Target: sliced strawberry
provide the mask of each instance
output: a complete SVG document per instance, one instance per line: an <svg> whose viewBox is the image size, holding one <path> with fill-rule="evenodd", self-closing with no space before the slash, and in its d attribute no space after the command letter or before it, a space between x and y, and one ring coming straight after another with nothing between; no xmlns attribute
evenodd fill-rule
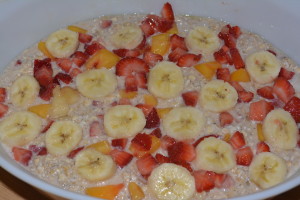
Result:
<svg viewBox="0 0 300 200"><path fill-rule="evenodd" d="M186 104L184 105L191 106L195 107L197 104L199 95L198 91L188 91L190 92L186 92L182 94L182 97L185 103Z"/></svg>
<svg viewBox="0 0 300 200"><path fill-rule="evenodd" d="M157 162L153 156L149 154L147 154L141 158L139 158L136 162L137 167L141 175L145 176L149 176L154 168L156 167L158 163Z"/></svg>
<svg viewBox="0 0 300 200"><path fill-rule="evenodd" d="M71 151L67 156L68 158L73 159L80 151L84 149L84 146L80 147L79 147Z"/></svg>
<svg viewBox="0 0 300 200"><path fill-rule="evenodd" d="M140 55L140 51L135 49L130 50L128 49L117 49L113 50L114 53L120 57L138 57Z"/></svg>
<svg viewBox="0 0 300 200"><path fill-rule="evenodd" d="M222 64L227 64L229 63L231 59L227 53L221 48L221 49L213 54L216 61Z"/></svg>
<svg viewBox="0 0 300 200"><path fill-rule="evenodd" d="M236 81L232 81L228 83L232 84L230 85L233 86L236 90L237 92L244 91L245 91L243 87L237 82Z"/></svg>
<svg viewBox="0 0 300 200"><path fill-rule="evenodd" d="M53 95L53 90L57 85L56 83L53 83L49 84L49 85L45 87L41 87L39 93L39 97L44 100L47 101L49 101Z"/></svg>
<svg viewBox="0 0 300 200"><path fill-rule="evenodd" d="M287 103L295 94L295 90L289 81L284 78L277 78L274 83L273 88L273 94L275 94L282 102Z"/></svg>
<svg viewBox="0 0 300 200"><path fill-rule="evenodd" d="M281 77L287 79L285 80L289 80L292 79L295 73L295 72L290 71L285 68L282 67L281 69L278 77Z"/></svg>
<svg viewBox="0 0 300 200"><path fill-rule="evenodd" d="M143 133L139 133L131 140L131 144L133 148L141 151L146 151L150 150L152 142L151 136L147 134Z"/></svg>
<svg viewBox="0 0 300 200"><path fill-rule="evenodd" d="M161 11L161 16L166 19L169 20L174 21L174 19L175 19L173 10L171 4L167 2L168 3L165 3Z"/></svg>
<svg viewBox="0 0 300 200"><path fill-rule="evenodd" d="M223 127L227 125L230 125L234 120L233 116L228 112L224 111L226 112L221 112L219 116L219 120L221 127Z"/></svg>
<svg viewBox="0 0 300 200"><path fill-rule="evenodd" d="M171 49L172 51L176 49L176 48L180 48L187 51L188 50L185 43L185 38L181 37L176 34L173 34L170 38Z"/></svg>
<svg viewBox="0 0 300 200"><path fill-rule="evenodd" d="M27 148L34 153L39 156L47 155L48 152L47 151L46 147L42 147L35 145L31 145Z"/></svg>
<svg viewBox="0 0 300 200"><path fill-rule="evenodd" d="M32 156L32 152L29 150L23 148L17 147L13 147L12 150L14 157L15 160L22 164L26 166L28 166L29 162L30 161Z"/></svg>
<svg viewBox="0 0 300 200"><path fill-rule="evenodd" d="M176 142L177 141L173 138L169 136L166 135L162 137L161 140L161 148L165 150L167 150L170 146L175 144Z"/></svg>
<svg viewBox="0 0 300 200"><path fill-rule="evenodd" d="M88 43L92 41L93 37L92 35L87 34L83 33L79 33L79 37L78 38L81 43Z"/></svg>
<svg viewBox="0 0 300 200"><path fill-rule="evenodd" d="M236 48L236 39L230 32L230 31L232 28L229 24L227 25L222 28L220 33L218 34L219 38L223 40L226 46L228 46L230 49L235 48Z"/></svg>
<svg viewBox="0 0 300 200"><path fill-rule="evenodd" d="M109 28L112 24L112 20L102 20L100 27L103 29Z"/></svg>
<svg viewBox="0 0 300 200"><path fill-rule="evenodd" d="M139 58L133 58L129 57L131 58L124 58L119 61L116 65L116 74L119 76L134 76L138 73L145 73L149 72L149 67L144 60L143 60Z"/></svg>
<svg viewBox="0 0 300 200"><path fill-rule="evenodd" d="M147 78L145 73L136 73L135 75L136 83L139 88L147 89Z"/></svg>
<svg viewBox="0 0 300 200"><path fill-rule="evenodd" d="M94 121L90 124L89 131L89 135L92 137L96 136L100 136L103 132L103 127L99 121Z"/></svg>
<svg viewBox="0 0 300 200"><path fill-rule="evenodd" d="M201 54L197 55L189 53L186 54L181 56L178 60L177 65L180 67L191 67L198 63L200 60L202 56Z"/></svg>
<svg viewBox="0 0 300 200"><path fill-rule="evenodd" d="M2 118L8 111L9 107L6 105L2 103L0 103L0 118Z"/></svg>
<svg viewBox="0 0 300 200"><path fill-rule="evenodd" d="M263 121L266 116L270 111L274 109L274 107L271 102L268 102L264 100L259 100L261 101L254 102L250 104L249 115L250 120L261 121Z"/></svg>
<svg viewBox="0 0 300 200"><path fill-rule="evenodd" d="M136 79L135 77L131 75L132 76L126 76L125 79L125 86L126 92L138 91L136 90L138 90L137 85Z"/></svg>
<svg viewBox="0 0 300 200"><path fill-rule="evenodd" d="M148 45L146 36L144 35L142 40L138 46L134 48L136 49L133 50L139 50L141 53L141 50L144 52L148 50L149 50L150 46Z"/></svg>
<svg viewBox="0 0 300 200"><path fill-rule="evenodd" d="M239 49L233 48L231 49L230 50L230 54L233 62L233 66L234 65L236 69L244 68L245 66L245 64L238 50Z"/></svg>
<svg viewBox="0 0 300 200"><path fill-rule="evenodd" d="M228 68L218 68L216 74L217 79L223 80L227 82L231 81L230 80L230 72Z"/></svg>
<svg viewBox="0 0 300 200"><path fill-rule="evenodd" d="M157 64L155 63L162 61L163 59L163 57L161 55L150 52L152 51L148 51L146 52L145 52L143 56L143 60L150 66L152 67L153 66Z"/></svg>
<svg viewBox="0 0 300 200"><path fill-rule="evenodd" d="M22 63L22 61L18 59L15 64L15 66L23 64Z"/></svg>
<svg viewBox="0 0 300 200"><path fill-rule="evenodd" d="M70 76L74 78L75 77L79 74L83 72L78 68L73 68L70 73Z"/></svg>
<svg viewBox="0 0 300 200"><path fill-rule="evenodd" d="M251 164L253 157L253 153L250 147L248 146L238 150L236 154L237 163L238 165L249 166Z"/></svg>
<svg viewBox="0 0 300 200"><path fill-rule="evenodd" d="M145 104L137 104L136 107L142 110L145 116L148 116L151 111L152 111L153 107L153 106Z"/></svg>
<svg viewBox="0 0 300 200"><path fill-rule="evenodd" d="M265 86L261 88L260 87L257 91L257 94L267 99L274 99L273 90L274 89L270 86Z"/></svg>
<svg viewBox="0 0 300 200"><path fill-rule="evenodd" d="M34 61L34 75L35 79L39 82L40 86L46 86L52 83L53 77L52 78L53 72L53 70L50 61L49 62L47 58L45 62L45 59L41 61L37 60ZM40 64L44 62L46 64Z"/></svg>
<svg viewBox="0 0 300 200"><path fill-rule="evenodd" d="M239 149L244 146L245 146L246 142L245 141L244 135L241 132L237 131L232 135L232 136L229 141L229 142L232 146L235 149Z"/></svg>
<svg viewBox="0 0 300 200"><path fill-rule="evenodd" d="M270 152L270 147L264 142L259 142L256 147L257 147L256 152L256 154L263 152Z"/></svg>
<svg viewBox="0 0 300 200"><path fill-rule="evenodd" d="M160 119L157 112L155 108L154 107L148 115L147 115L146 119L146 123L145 128L155 128L160 126Z"/></svg>
<svg viewBox="0 0 300 200"><path fill-rule="evenodd" d="M5 102L6 96L6 89L4 88L0 88L0 102Z"/></svg>
<svg viewBox="0 0 300 200"><path fill-rule="evenodd" d="M196 146L206 138L213 137L218 138L218 135L212 134L208 135L207 135L200 138L193 143L193 146L196 147L198 147Z"/></svg>
<svg viewBox="0 0 300 200"><path fill-rule="evenodd" d="M148 17L146 18L150 19L150 24L152 28L153 28L155 32L161 32L163 33L167 31L171 28L172 28L174 21L166 19L167 18L160 17L156 15L151 14L146 16Z"/></svg>
<svg viewBox="0 0 300 200"><path fill-rule="evenodd" d="M89 57L89 55L85 53L80 51L76 51L72 56L71 55L72 61L76 66L81 67L86 61Z"/></svg>
<svg viewBox="0 0 300 200"><path fill-rule="evenodd" d="M116 162L116 164L122 168L128 164L132 159L133 157L130 153L116 149L113 149L110 153L110 154L115 162Z"/></svg>
<svg viewBox="0 0 300 200"><path fill-rule="evenodd" d="M286 104L283 108L290 113L296 122L296 123L300 123L300 99L297 97L295 96L291 98Z"/></svg>
<svg viewBox="0 0 300 200"><path fill-rule="evenodd" d="M252 92L243 91L239 91L238 94L238 100L241 102L249 102L253 99L254 95Z"/></svg>
<svg viewBox="0 0 300 200"><path fill-rule="evenodd" d="M145 36L148 37L152 35L156 32L155 27L155 23L149 18L145 18L145 20L143 20L140 26L140 27L142 30Z"/></svg>
<svg viewBox="0 0 300 200"><path fill-rule="evenodd" d="M111 141L111 145L114 147L118 147L123 150L123 148L124 150L127 144L128 139L126 138L120 138L118 139L114 139Z"/></svg>
<svg viewBox="0 0 300 200"><path fill-rule="evenodd" d="M162 136L162 134L160 128L157 128L153 130L150 134L151 135L153 135L157 137L157 138L161 138Z"/></svg>
<svg viewBox="0 0 300 200"><path fill-rule="evenodd" d="M168 147L167 152L168 150L168 155L172 161L185 161L190 162L194 160L196 156L196 152L194 146L191 144L184 142L182 142L180 141Z"/></svg>
<svg viewBox="0 0 300 200"><path fill-rule="evenodd" d="M41 132L42 133L44 133L50 128L54 121L52 120L48 121L48 122L44 127Z"/></svg>
<svg viewBox="0 0 300 200"><path fill-rule="evenodd" d="M239 26L234 26L229 29L229 33L232 34L235 39L237 39L242 33Z"/></svg>
<svg viewBox="0 0 300 200"><path fill-rule="evenodd" d="M156 161L160 164L167 163L171 163L171 162L170 158L167 157L159 153L158 152L155 156Z"/></svg>
<svg viewBox="0 0 300 200"><path fill-rule="evenodd" d="M234 181L230 175L226 174L219 174L215 173L215 186L218 188L229 188L234 185Z"/></svg>
<svg viewBox="0 0 300 200"><path fill-rule="evenodd" d="M73 64L72 60L71 60L68 58L57 58L56 60L56 64L64 71L68 73L72 67L72 62Z"/></svg>
<svg viewBox="0 0 300 200"><path fill-rule="evenodd" d="M271 53L275 56L277 56L277 53L274 51L270 49L266 50Z"/></svg>
<svg viewBox="0 0 300 200"><path fill-rule="evenodd" d="M89 55L92 55L97 51L101 49L102 49L106 48L98 42L95 41L90 44L88 45L85 45L85 53Z"/></svg>
<svg viewBox="0 0 300 200"><path fill-rule="evenodd" d="M55 75L53 81L56 83L60 84L59 81L61 81L65 83L66 84L68 84L72 82L72 77L70 75L63 73L59 72L59 73Z"/></svg>
<svg viewBox="0 0 300 200"><path fill-rule="evenodd" d="M168 56L168 59L172 62L177 62L179 58L187 53L187 50L185 50L181 48L177 47L179 48L174 49Z"/></svg>
<svg viewBox="0 0 300 200"><path fill-rule="evenodd" d="M213 172L200 170L198 171L194 171L193 174L195 181L196 189L198 193L200 193L204 191L208 191L214 188L215 186L215 173Z"/></svg>
<svg viewBox="0 0 300 200"><path fill-rule="evenodd" d="M43 66L51 67L51 60L50 58L46 58L42 60L35 59L34 62L34 74L36 71L37 70Z"/></svg>
<svg viewBox="0 0 300 200"><path fill-rule="evenodd" d="M120 98L118 103L116 104L121 105L131 105L131 103L130 99L126 98Z"/></svg>
<svg viewBox="0 0 300 200"><path fill-rule="evenodd" d="M179 165L185 168L190 172L192 173L194 171L192 167L191 168L191 164L185 161L173 161L172 163Z"/></svg>

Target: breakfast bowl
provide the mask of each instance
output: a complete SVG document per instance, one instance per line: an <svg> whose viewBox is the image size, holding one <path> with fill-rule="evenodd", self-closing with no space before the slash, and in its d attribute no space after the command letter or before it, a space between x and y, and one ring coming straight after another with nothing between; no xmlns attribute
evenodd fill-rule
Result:
<svg viewBox="0 0 300 200"><path fill-rule="evenodd" d="M103 1L97 0L79 1L81 0L45 1L29 0L24 2L11 0L0 1L0 24L2 28L0 33L1 43L1 52L0 57L1 71L16 57L27 48L42 40L55 31L64 27L86 20L101 16L136 13L141 14L160 14L160 10L166 2L159 0L148 1L144 0L139 1L131 0L119 0ZM175 0L170 0L173 10L176 15L199 16L208 17L212 19L217 19L252 32L258 34L297 63L300 63L300 59L298 55L300 51L300 43L299 39L300 31L298 24L300 17L298 10L300 2L294 1L285 2L281 1L248 1L244 0L240 1L227 0L207 1L191 0L187 1ZM7 153L4 147L0 144L0 163L1 167L18 178L35 187L50 193L69 199L79 199L93 200L100 199L62 189L39 178L31 173L18 163ZM300 185L300 163L298 169L295 173L279 184L269 188L251 193L243 196L236 195L230 199L234 200L244 200L263 199L270 198ZM296 92L300 91L299 85L295 85Z"/></svg>

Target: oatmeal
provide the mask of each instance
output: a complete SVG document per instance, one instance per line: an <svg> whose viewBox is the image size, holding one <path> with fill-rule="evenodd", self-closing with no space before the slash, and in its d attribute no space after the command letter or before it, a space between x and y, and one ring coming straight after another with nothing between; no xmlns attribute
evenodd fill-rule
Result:
<svg viewBox="0 0 300 200"><path fill-rule="evenodd" d="M255 34L215 19L185 15L174 17L171 5L167 2L163 7L161 16L134 14L101 17L81 22L54 32L42 41L26 50L9 65L1 75L0 102L0 139L8 154L34 175L63 189L106 199L224 199L248 194L277 185L295 173L299 168L300 155L298 125L300 118L298 110L300 105L299 70L297 65L283 53Z"/></svg>

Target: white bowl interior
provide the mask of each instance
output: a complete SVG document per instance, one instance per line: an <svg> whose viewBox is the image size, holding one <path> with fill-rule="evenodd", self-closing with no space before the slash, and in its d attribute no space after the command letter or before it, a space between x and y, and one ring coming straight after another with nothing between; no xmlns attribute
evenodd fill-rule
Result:
<svg viewBox="0 0 300 200"><path fill-rule="evenodd" d="M76 22L98 16L103 15L130 13L135 12L140 13L159 12L164 2L160 0L87 0L83 1L79 0L55 0L49 1L29 0L25 1L9 0L2 0L0 3L0 68L1 71L11 60L25 49L57 29ZM299 38L300 32L299 24L300 18L300 13L297 11L300 6L300 1L260 0L255 0L251 1L243 0L238 1L232 0L216 0L212 1L204 0L169 0L176 14L186 14L202 16L208 16L219 19L224 20L261 35L300 64L300 42ZM9 172L24 181L36 187L51 193L70 199L78 199L95 200L95 198L85 196L60 189L37 178L28 173L6 154L0 145L0 165ZM277 186L264 191L234 199L244 200L263 199L283 192L300 184L300 169L299 171L283 183Z"/></svg>

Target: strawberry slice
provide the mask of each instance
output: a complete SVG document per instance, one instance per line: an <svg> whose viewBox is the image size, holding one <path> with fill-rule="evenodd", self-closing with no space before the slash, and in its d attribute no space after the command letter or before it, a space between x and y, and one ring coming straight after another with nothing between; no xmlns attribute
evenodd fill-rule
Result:
<svg viewBox="0 0 300 200"><path fill-rule="evenodd" d="M79 147L71 151L67 156L68 158L73 159L80 151L84 149L84 146L80 147Z"/></svg>
<svg viewBox="0 0 300 200"><path fill-rule="evenodd" d="M9 107L6 105L2 103L0 103L0 118L2 118L8 111Z"/></svg>
<svg viewBox="0 0 300 200"><path fill-rule="evenodd" d="M218 68L216 74L217 79L222 80L229 82L230 80L230 72L228 68Z"/></svg>
<svg viewBox="0 0 300 200"><path fill-rule="evenodd" d="M212 137L218 138L220 136L213 134L209 134L211 135L207 135L200 138L193 143L193 146L196 148L198 144L204 140L205 138Z"/></svg>
<svg viewBox="0 0 300 200"><path fill-rule="evenodd" d="M6 94L6 89L4 88L0 88L0 102L5 102L6 96L7 92Z"/></svg>
<svg viewBox="0 0 300 200"><path fill-rule="evenodd" d="M249 119L252 120L259 121L263 121L266 116L270 111L274 109L274 107L271 102L268 102L264 100L259 100L261 101L254 102L250 104L249 115Z"/></svg>
<svg viewBox="0 0 300 200"><path fill-rule="evenodd" d="M174 49L168 56L169 61L173 62L177 62L179 58L187 53L187 50L185 50L181 48L177 47L179 48Z"/></svg>
<svg viewBox="0 0 300 200"><path fill-rule="evenodd" d="M230 125L234 120L233 116L228 112L224 111L226 112L221 112L219 116L219 120L221 127L223 127L227 125Z"/></svg>
<svg viewBox="0 0 300 200"><path fill-rule="evenodd" d="M215 173L215 186L218 188L229 188L233 186L234 185L234 181L232 177L230 175L226 174L219 174Z"/></svg>
<svg viewBox="0 0 300 200"><path fill-rule="evenodd" d="M166 135L162 137L161 142L161 148L165 150L167 150L170 146L175 144L176 142L177 141L173 138L169 136Z"/></svg>
<svg viewBox="0 0 300 200"><path fill-rule="evenodd" d="M185 38L181 37L176 34L174 34L170 37L170 41L171 49L172 51L176 49L176 48L180 48L186 51L188 51L188 50L185 43Z"/></svg>
<svg viewBox="0 0 300 200"><path fill-rule="evenodd" d="M239 37L242 33L239 26L234 26L230 28L229 31L230 34L233 35L234 38L236 39L240 38Z"/></svg>
<svg viewBox="0 0 300 200"><path fill-rule="evenodd" d="M198 63L201 59L202 55L201 54L197 55L189 53L186 54L181 56L178 60L177 65L180 67L191 67Z"/></svg>
<svg viewBox="0 0 300 200"><path fill-rule="evenodd" d="M126 98L122 98L118 100L120 101L116 104L119 105L132 105L130 99Z"/></svg>
<svg viewBox="0 0 300 200"><path fill-rule="evenodd" d="M18 147L13 147L12 150L14 157L15 160L20 163L26 166L28 166L29 162L31 159L32 155L32 151L22 148Z"/></svg>
<svg viewBox="0 0 300 200"><path fill-rule="evenodd" d="M196 154L195 149L193 145L185 142L182 142L180 141L168 147L167 152L168 150L168 155L172 161L185 161L190 162L194 160L196 156Z"/></svg>
<svg viewBox="0 0 300 200"><path fill-rule="evenodd" d="M46 86L53 82L52 74L53 76L53 70L49 59L45 59L43 60L34 60L34 67L33 72L34 70L34 75L35 79L39 82L40 86Z"/></svg>
<svg viewBox="0 0 300 200"><path fill-rule="evenodd" d="M81 67L86 61L89 57L89 55L85 53L80 51L76 51L71 57L74 64L78 66L79 67Z"/></svg>
<svg viewBox="0 0 300 200"><path fill-rule="evenodd" d="M134 76L138 73L148 73L149 71L149 67L144 60L143 60L139 58L133 58L129 57L131 58L124 58L119 61L116 65L116 75L121 76Z"/></svg>
<svg viewBox="0 0 300 200"><path fill-rule="evenodd" d="M198 193L200 193L204 191L208 191L214 188L215 186L215 173L213 172L200 170L198 171L194 171L193 174L195 181L196 189Z"/></svg>
<svg viewBox="0 0 300 200"><path fill-rule="evenodd" d="M161 55L150 52L152 51L149 51L145 52L143 56L143 60L151 67L155 65L157 64L155 63L162 61L163 59L163 57Z"/></svg>
<svg viewBox="0 0 300 200"><path fill-rule="evenodd" d="M122 150L125 149L125 148L127 144L128 139L126 138L121 138L117 139L113 139L111 142L111 145L114 147L118 147Z"/></svg>
<svg viewBox="0 0 300 200"><path fill-rule="evenodd" d="M78 38L80 42L86 44L84 43L88 43L92 41L93 37L92 35L87 34L83 33L79 33L79 37Z"/></svg>
<svg viewBox="0 0 300 200"><path fill-rule="evenodd" d="M249 166L251 164L253 157L253 153L250 147L248 146L238 150L236 154L237 163L238 165Z"/></svg>
<svg viewBox="0 0 300 200"><path fill-rule="evenodd" d="M291 98L286 104L283 108L290 113L296 122L296 123L300 123L300 99L297 97L295 96Z"/></svg>
<svg viewBox="0 0 300 200"><path fill-rule="evenodd" d="M18 59L15 64L15 66L23 64L22 63L22 61Z"/></svg>
<svg viewBox="0 0 300 200"><path fill-rule="evenodd" d="M161 138L162 136L162 134L160 128L157 128L153 130L150 134L151 135L158 137L156 138Z"/></svg>
<svg viewBox="0 0 300 200"><path fill-rule="evenodd" d="M274 89L270 86L264 86L266 87L259 88L257 91L257 93L258 95L263 97L267 99L274 99L273 90Z"/></svg>
<svg viewBox="0 0 300 200"><path fill-rule="evenodd" d="M191 168L191 164L185 161L173 161L172 163L179 165L185 168L190 172L192 173L194 171L192 167Z"/></svg>
<svg viewBox="0 0 300 200"><path fill-rule="evenodd" d="M100 25L101 28L104 29L109 28L112 24L112 20L103 20Z"/></svg>
<svg viewBox="0 0 300 200"><path fill-rule="evenodd" d="M131 92L136 91L138 90L137 85L136 79L135 77L131 75L132 76L126 76L125 79L125 86L126 92Z"/></svg>
<svg viewBox="0 0 300 200"><path fill-rule="evenodd" d="M278 77L281 77L287 79L285 80L289 80L292 79L295 73L295 72L290 71L285 68L282 67L281 69Z"/></svg>
<svg viewBox="0 0 300 200"><path fill-rule="evenodd" d="M134 49L128 50L130 49L116 49L112 51L117 55L121 57L137 57L141 54L140 50Z"/></svg>
<svg viewBox="0 0 300 200"><path fill-rule="evenodd" d="M139 133L131 140L131 144L132 148L133 148L140 151L146 151L150 150L152 142L151 136L147 134L143 133Z"/></svg>
<svg viewBox="0 0 300 200"><path fill-rule="evenodd" d="M198 91L188 91L190 92L186 92L182 94L182 97L185 103L185 105L195 107L197 104L199 95Z"/></svg>
<svg viewBox="0 0 300 200"><path fill-rule="evenodd" d="M243 87L237 82L235 81L233 81L228 83L232 84L230 85L233 86L236 90L237 92L244 91L245 91Z"/></svg>
<svg viewBox="0 0 300 200"><path fill-rule="evenodd" d="M287 103L295 94L295 90L289 81L284 78L277 78L274 83L273 88L273 94L275 94L279 100L280 99L282 102Z"/></svg>
<svg viewBox="0 0 300 200"><path fill-rule="evenodd" d="M31 145L27 148L34 153L39 156L47 155L48 152L47 151L46 147L42 147L35 145Z"/></svg>
<svg viewBox="0 0 300 200"><path fill-rule="evenodd" d="M52 120L48 121L48 123L46 125L46 127L45 125L41 132L42 133L44 133L50 128L54 121Z"/></svg>
<svg viewBox="0 0 300 200"><path fill-rule="evenodd" d="M142 30L145 36L148 37L152 35L156 32L155 27L155 23L151 20L153 19L147 18L144 19L146 20L143 20L140 26L140 27Z"/></svg>
<svg viewBox="0 0 300 200"><path fill-rule="evenodd" d="M59 84L53 83L49 84L49 85L45 87L41 87L39 93L39 97L44 100L47 101L49 101L53 95L53 89Z"/></svg>
<svg viewBox="0 0 300 200"><path fill-rule="evenodd" d="M145 116L148 116L151 111L152 111L153 107L152 105L142 104L137 104L136 107L142 110Z"/></svg>
<svg viewBox="0 0 300 200"><path fill-rule="evenodd" d="M226 46L228 46L230 49L235 48L236 48L236 40L235 36L233 36L230 32L230 31L232 28L229 24L227 25L222 28L220 33L218 34L219 38L223 40Z"/></svg>
<svg viewBox="0 0 300 200"><path fill-rule="evenodd" d="M64 71L68 73L72 67L72 63L73 63L70 59L66 58L60 58L56 59L56 64Z"/></svg>
<svg viewBox="0 0 300 200"><path fill-rule="evenodd" d="M152 171L158 164L157 162L153 156L149 154L146 154L146 155L140 158L136 161L136 163L138 170L139 171L141 175L146 176L146 177L150 175Z"/></svg>
<svg viewBox="0 0 300 200"><path fill-rule="evenodd" d="M256 147L257 147L256 150L256 154L263 152L270 152L270 147L264 142L259 142Z"/></svg>
<svg viewBox="0 0 300 200"><path fill-rule="evenodd" d="M100 123L99 121L93 121L90 125L89 131L89 135L92 137L96 136L100 136L103 132L103 127Z"/></svg>
<svg viewBox="0 0 300 200"><path fill-rule="evenodd" d="M171 162L170 158L167 157L159 153L158 152L155 156L156 161L160 164L167 163L171 163Z"/></svg>
<svg viewBox="0 0 300 200"><path fill-rule="evenodd" d="M145 89L147 89L147 78L145 73L137 73L135 76L137 87Z"/></svg>
<svg viewBox="0 0 300 200"><path fill-rule="evenodd" d="M94 41L90 44L89 45L85 45L85 53L89 55L92 55L96 52L101 49L102 49L106 48L98 42Z"/></svg>
<svg viewBox="0 0 300 200"><path fill-rule="evenodd" d="M222 64L229 64L231 62L231 58L230 57L227 53L227 52L224 51L222 47L221 49L213 54L216 61Z"/></svg>
<svg viewBox="0 0 300 200"><path fill-rule="evenodd" d="M254 95L252 92L243 91L239 91L238 94L238 100L241 102L249 102L253 99Z"/></svg>
<svg viewBox="0 0 300 200"><path fill-rule="evenodd" d="M165 3L161 11L161 16L166 19L171 21L175 21L173 20L175 19L173 10L171 4L167 2L168 3Z"/></svg>
<svg viewBox="0 0 300 200"><path fill-rule="evenodd" d="M245 66L245 64L238 50L239 49L233 48L231 49L230 50L230 54L233 62L233 66L234 65L236 69L244 68Z"/></svg>
<svg viewBox="0 0 300 200"><path fill-rule="evenodd" d="M116 149L113 149L110 153L110 154L115 162L116 162L116 164L122 168L128 164L132 159L133 157L130 153Z"/></svg>
<svg viewBox="0 0 300 200"><path fill-rule="evenodd" d="M75 77L79 74L83 72L78 68L73 68L70 73L70 76L74 78Z"/></svg>
<svg viewBox="0 0 300 200"><path fill-rule="evenodd" d="M150 128L148 129L159 127L160 125L160 119L157 112L155 108L153 108L147 116L146 119L146 123L145 128Z"/></svg>
<svg viewBox="0 0 300 200"><path fill-rule="evenodd" d="M69 75L64 73L59 72L59 73L54 76L53 81L54 82L58 84L60 84L59 80L60 81L61 81L65 83L66 84L67 84L71 83L73 78Z"/></svg>
<svg viewBox="0 0 300 200"><path fill-rule="evenodd" d="M42 67L43 66L51 67L51 60L50 58L46 58L42 60L35 59L34 62L34 72L38 69Z"/></svg>
<svg viewBox="0 0 300 200"><path fill-rule="evenodd" d="M245 141L244 135L241 132L237 131L232 135L232 136L229 141L229 142L232 146L235 149L239 149L244 146L245 146L246 142Z"/></svg>

